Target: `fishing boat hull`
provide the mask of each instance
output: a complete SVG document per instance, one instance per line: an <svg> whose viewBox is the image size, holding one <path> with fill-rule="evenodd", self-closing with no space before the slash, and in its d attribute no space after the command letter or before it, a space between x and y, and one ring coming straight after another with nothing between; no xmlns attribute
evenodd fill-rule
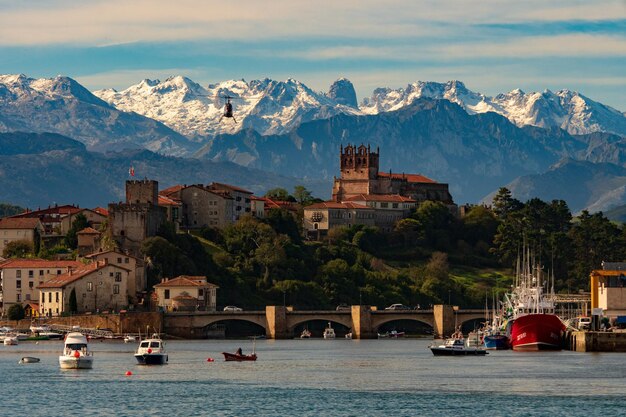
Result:
<svg viewBox="0 0 626 417"><path fill-rule="evenodd" d="M505 350L509 349L509 338L505 335L498 334L496 335L488 335L483 337L483 343L485 348L491 350Z"/></svg>
<svg viewBox="0 0 626 417"><path fill-rule="evenodd" d="M463 348L461 349L445 347L431 347L430 349L435 356L479 356L488 354L487 350L475 348Z"/></svg>
<svg viewBox="0 0 626 417"><path fill-rule="evenodd" d="M514 321L511 328L511 336L510 343L513 350L520 351L561 350L562 346L562 333L564 329L564 325L556 315L550 314L529 314L523 316L517 317Z"/></svg>
<svg viewBox="0 0 626 417"><path fill-rule="evenodd" d="M59 356L59 364L61 369L92 369L93 363L93 356L82 356L78 357L70 356Z"/></svg>
<svg viewBox="0 0 626 417"><path fill-rule="evenodd" d="M258 356L254 353L249 355L245 355L235 354L227 352L222 352L223 356L224 354L225 361L256 361L257 357Z"/></svg>
<svg viewBox="0 0 626 417"><path fill-rule="evenodd" d="M134 354L135 358L140 365L163 365L168 363L168 355L159 353L155 354L150 354L147 353L143 354Z"/></svg>

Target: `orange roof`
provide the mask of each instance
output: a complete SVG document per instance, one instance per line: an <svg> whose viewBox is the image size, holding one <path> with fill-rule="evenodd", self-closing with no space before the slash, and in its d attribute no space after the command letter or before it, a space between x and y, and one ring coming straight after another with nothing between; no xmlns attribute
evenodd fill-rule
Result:
<svg viewBox="0 0 626 417"><path fill-rule="evenodd" d="M360 194L353 197L348 198L347 201L368 201L391 202L406 202L411 203L416 201L410 198L395 194L394 195L388 194Z"/></svg>
<svg viewBox="0 0 626 417"><path fill-rule="evenodd" d="M406 180L411 183L436 183L436 181L419 174L405 174L391 173L379 172L378 177Z"/></svg>
<svg viewBox="0 0 626 417"><path fill-rule="evenodd" d="M101 215L108 217L109 215L109 213L107 209L101 207L97 207L93 209L93 211Z"/></svg>
<svg viewBox="0 0 626 417"><path fill-rule="evenodd" d="M8 259L1 264L0 263L0 268L36 268L40 269L45 268L77 268L83 265L81 262L68 260L55 260L33 259L28 259L16 258L14 259Z"/></svg>
<svg viewBox="0 0 626 417"><path fill-rule="evenodd" d="M307 206L304 210L317 209L365 209L374 210L373 208L360 204L349 202L343 202L327 201L325 202L319 203Z"/></svg>
<svg viewBox="0 0 626 417"><path fill-rule="evenodd" d="M80 231L76 233L78 234L100 234L100 232L91 227L87 227L83 229Z"/></svg>
<svg viewBox="0 0 626 417"><path fill-rule="evenodd" d="M141 261L143 259L118 251L120 250L107 250L105 251L101 251L86 255L85 258L89 259L98 257L98 256L109 253L114 253L123 256L136 259Z"/></svg>
<svg viewBox="0 0 626 417"><path fill-rule="evenodd" d="M236 191L249 194L253 194L253 192L246 190L242 188L226 184L214 182L207 186L207 188L212 189L216 188L218 189L222 189L224 188L229 190Z"/></svg>
<svg viewBox="0 0 626 417"><path fill-rule="evenodd" d="M8 217L0 219L0 229L34 229L40 224L40 220L37 218L22 218Z"/></svg>
<svg viewBox="0 0 626 417"><path fill-rule="evenodd" d="M158 284L154 285L155 288L166 287L201 287L210 286L218 288L215 284L210 283L206 282L206 276L187 276L183 275L176 278L165 281ZM197 282L201 280L205 282Z"/></svg>
<svg viewBox="0 0 626 417"><path fill-rule="evenodd" d="M27 218L31 217L33 218L37 218L42 215L51 214L74 214L80 212L82 209L73 205L66 205L50 207L44 209L40 209L33 211L28 210L21 214L15 215L11 217Z"/></svg>
<svg viewBox="0 0 626 417"><path fill-rule="evenodd" d="M158 205L163 206L179 206L182 204L179 200L175 199L173 199L164 195L158 195Z"/></svg>
<svg viewBox="0 0 626 417"><path fill-rule="evenodd" d="M167 197L171 197L171 195L177 193L182 189L184 188L184 186L179 184L180 185L175 185L167 188L160 191L159 194Z"/></svg>

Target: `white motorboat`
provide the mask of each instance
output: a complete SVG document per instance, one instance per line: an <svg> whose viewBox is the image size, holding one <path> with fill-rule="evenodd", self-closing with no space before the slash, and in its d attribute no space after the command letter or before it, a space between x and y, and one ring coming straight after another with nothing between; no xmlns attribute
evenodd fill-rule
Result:
<svg viewBox="0 0 626 417"><path fill-rule="evenodd" d="M346 339L352 339L353 337L353 336L352 332L348 332L350 333L346 333L345 336Z"/></svg>
<svg viewBox="0 0 626 417"><path fill-rule="evenodd" d="M138 339L137 336L132 335L128 334L123 338L124 343L132 343L137 342Z"/></svg>
<svg viewBox="0 0 626 417"><path fill-rule="evenodd" d="M328 327L324 329L323 338L326 339L333 339L336 337L334 329L331 327L331 323L329 321L328 326Z"/></svg>
<svg viewBox="0 0 626 417"><path fill-rule="evenodd" d="M4 336L3 343L5 346L14 345L18 345L18 339L17 335L13 334L7 334Z"/></svg>
<svg viewBox="0 0 626 417"><path fill-rule="evenodd" d="M463 356L472 355L485 355L489 353L484 349L479 348L475 347L467 347L463 338L456 338L452 337L454 338L447 339L443 345L434 345L429 347L435 356L450 356L465 355Z"/></svg>
<svg viewBox="0 0 626 417"><path fill-rule="evenodd" d="M160 365L167 364L168 360L168 356L165 349L165 345L158 334L153 334L151 338L142 340L141 341L137 350L134 356L139 364L146 365Z"/></svg>
<svg viewBox="0 0 626 417"><path fill-rule="evenodd" d="M304 329L301 334L300 337L301 338L310 338L312 334L311 333L308 329Z"/></svg>
<svg viewBox="0 0 626 417"><path fill-rule="evenodd" d="M59 362L61 369L91 369L93 364L93 353L89 351L87 338L82 334L77 332L73 332L68 334L65 340L63 352L61 356L59 356Z"/></svg>

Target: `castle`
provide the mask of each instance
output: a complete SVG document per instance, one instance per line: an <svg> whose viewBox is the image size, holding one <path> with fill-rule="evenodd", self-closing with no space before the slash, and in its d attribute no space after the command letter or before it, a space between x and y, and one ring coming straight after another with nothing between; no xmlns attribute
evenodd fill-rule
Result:
<svg viewBox="0 0 626 417"><path fill-rule="evenodd" d="M419 174L404 174L379 172L379 148L374 153L369 146L360 145L359 147L349 145L340 149L340 167L341 177L334 179L332 195L332 200L336 202L349 201L355 197L362 195L398 195L410 198L419 203L426 200L439 201L447 205L454 205L453 201L448 189L448 184L438 183L431 179Z"/></svg>

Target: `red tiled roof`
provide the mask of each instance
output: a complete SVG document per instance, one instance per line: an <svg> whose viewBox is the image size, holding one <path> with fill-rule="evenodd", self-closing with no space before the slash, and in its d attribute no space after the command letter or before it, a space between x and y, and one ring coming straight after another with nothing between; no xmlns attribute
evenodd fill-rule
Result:
<svg viewBox="0 0 626 417"><path fill-rule="evenodd" d="M0 268L39 268L37 269L46 268L77 268L82 266L83 264L77 261L61 260L28 259L16 258L14 259L8 259L0 264Z"/></svg>
<svg viewBox="0 0 626 417"><path fill-rule="evenodd" d="M236 191L249 194L253 194L253 192L246 190L242 188L226 184L214 182L213 182L206 187L210 189L218 188L216 189L225 188L234 191Z"/></svg>
<svg viewBox="0 0 626 417"><path fill-rule="evenodd" d="M197 287L212 286L218 288L215 284L210 283L206 282L198 282L198 280L206 280L206 277L202 276L187 276L183 275L173 279L168 280L164 282L154 285L155 288L168 287Z"/></svg>
<svg viewBox="0 0 626 417"><path fill-rule="evenodd" d="M406 180L411 183L436 183L436 181L419 174L405 174L391 173L379 172L378 177L397 179Z"/></svg>
<svg viewBox="0 0 626 417"><path fill-rule="evenodd" d="M173 199L164 195L158 195L158 205L163 206L180 206L182 203L177 199Z"/></svg>
<svg viewBox="0 0 626 417"><path fill-rule="evenodd" d="M361 194L356 196L348 198L347 201L368 201L391 202L407 202L409 203L417 201L410 198L395 194L394 195L390 194Z"/></svg>
<svg viewBox="0 0 626 417"><path fill-rule="evenodd" d="M138 260L142 260L141 258L135 257L135 256L123 253L117 250L109 250L105 251L101 251L86 255L85 258L90 259L95 258L101 255L109 253L114 253L123 256L136 259Z"/></svg>
<svg viewBox="0 0 626 417"><path fill-rule="evenodd" d="M8 217L0 219L0 229L35 229L41 221L37 218L24 218Z"/></svg>
<svg viewBox="0 0 626 417"><path fill-rule="evenodd" d="M107 209L101 207L97 207L93 209L93 211L101 215L108 217L109 215L109 213Z"/></svg>
<svg viewBox="0 0 626 417"><path fill-rule="evenodd" d="M87 227L76 233L79 234L100 234L100 232L91 227Z"/></svg>
<svg viewBox="0 0 626 417"><path fill-rule="evenodd" d="M42 215L59 214L75 214L83 210L73 205L63 205L61 206L49 207L45 209L41 209L33 211L27 211L11 217L18 218L34 218L38 217Z"/></svg>
<svg viewBox="0 0 626 417"><path fill-rule="evenodd" d="M167 197L171 197L172 194L178 193L181 189L185 188L184 186L179 184L180 185L175 185L167 188L160 191L159 194Z"/></svg>
<svg viewBox="0 0 626 417"><path fill-rule="evenodd" d="M365 209L374 210L373 208L360 204L349 202L343 202L328 201L324 202L311 205L305 207L305 210L316 209Z"/></svg>
<svg viewBox="0 0 626 417"><path fill-rule="evenodd" d="M131 271L126 268L120 267L121 266L99 261L86 264L81 264L81 266L66 273L58 275L46 281L38 286L37 288L61 288L90 274L106 267L110 266L128 271Z"/></svg>

